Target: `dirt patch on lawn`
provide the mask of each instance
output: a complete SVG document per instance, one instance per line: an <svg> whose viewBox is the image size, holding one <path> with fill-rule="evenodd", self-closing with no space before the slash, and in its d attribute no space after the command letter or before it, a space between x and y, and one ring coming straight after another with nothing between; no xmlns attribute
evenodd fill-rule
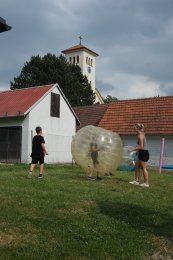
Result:
<svg viewBox="0 0 173 260"><path fill-rule="evenodd" d="M14 234L8 234L0 233L0 246L3 246L11 244L11 243L17 239L17 236Z"/></svg>
<svg viewBox="0 0 173 260"><path fill-rule="evenodd" d="M165 251L159 251L155 253L151 256L145 259L150 260L173 260L173 253L172 255L169 251L168 253L165 249Z"/></svg>

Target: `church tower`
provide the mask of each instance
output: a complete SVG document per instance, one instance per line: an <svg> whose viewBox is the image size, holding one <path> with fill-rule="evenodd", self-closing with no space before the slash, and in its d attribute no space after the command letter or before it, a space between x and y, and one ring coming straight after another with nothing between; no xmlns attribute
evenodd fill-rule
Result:
<svg viewBox="0 0 173 260"><path fill-rule="evenodd" d="M88 79L89 84L90 82L91 87L94 92L96 96L95 104L96 103L100 103L100 104L104 103L102 98L99 92L96 87L95 82L95 78L96 78L95 74L96 70L96 57L99 56L96 52L93 51L86 47L87 46L82 45L81 41L82 37L80 35L80 42L79 44L67 49L63 50L62 52L65 56L68 62L79 66L80 67L83 74L84 76L85 74Z"/></svg>

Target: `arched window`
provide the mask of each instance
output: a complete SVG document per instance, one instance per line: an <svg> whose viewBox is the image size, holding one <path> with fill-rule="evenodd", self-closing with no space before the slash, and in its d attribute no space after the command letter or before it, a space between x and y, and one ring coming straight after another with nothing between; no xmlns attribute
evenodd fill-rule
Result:
<svg viewBox="0 0 173 260"><path fill-rule="evenodd" d="M88 57L86 57L86 64L88 64Z"/></svg>

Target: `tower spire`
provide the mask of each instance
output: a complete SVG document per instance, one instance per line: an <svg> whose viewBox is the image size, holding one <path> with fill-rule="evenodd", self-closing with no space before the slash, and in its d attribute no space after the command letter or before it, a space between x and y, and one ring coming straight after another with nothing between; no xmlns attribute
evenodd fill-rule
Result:
<svg viewBox="0 0 173 260"><path fill-rule="evenodd" d="M79 36L80 42L80 46L82 41L82 36L81 35Z"/></svg>

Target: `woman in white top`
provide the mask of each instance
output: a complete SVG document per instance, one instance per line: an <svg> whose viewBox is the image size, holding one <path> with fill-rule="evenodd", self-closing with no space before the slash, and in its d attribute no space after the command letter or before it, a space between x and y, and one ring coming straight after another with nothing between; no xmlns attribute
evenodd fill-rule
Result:
<svg viewBox="0 0 173 260"><path fill-rule="evenodd" d="M149 159L149 153L147 147L147 143L144 131L144 125L139 123L138 123L133 127L135 127L135 131L136 131L138 136L138 140L137 142L138 146L132 150L130 151L136 151L138 156L138 160L136 161L135 172L135 180L128 183L141 186L143 187L149 187L148 175L147 166L147 162ZM140 184L139 185L140 178L140 167L142 170L144 179L144 183Z"/></svg>

